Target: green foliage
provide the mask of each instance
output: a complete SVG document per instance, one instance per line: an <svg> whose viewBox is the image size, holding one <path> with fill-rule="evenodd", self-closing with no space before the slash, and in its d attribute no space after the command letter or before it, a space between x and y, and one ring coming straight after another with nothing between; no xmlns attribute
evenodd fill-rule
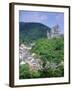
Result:
<svg viewBox="0 0 72 90"><path fill-rule="evenodd" d="M25 65L20 65L19 70L19 75L20 73L19 78L22 79L32 78L36 78L40 77L40 73L39 72L34 70L32 71L31 69L31 72L28 64L23 64Z"/></svg>
<svg viewBox="0 0 72 90"><path fill-rule="evenodd" d="M28 64L23 64L25 65L20 65L19 68L19 75L20 73L19 77L20 79L29 78L31 77L30 73L29 66Z"/></svg>
<svg viewBox="0 0 72 90"><path fill-rule="evenodd" d="M44 78L49 77L47 78L54 77L63 77L64 75L64 68L63 64L59 64L55 66L54 66L50 64L47 69L46 67L45 69L45 67L37 72L41 73L40 74L40 78ZM53 63L52 62L52 64L53 64Z"/></svg>
<svg viewBox="0 0 72 90"><path fill-rule="evenodd" d="M63 77L64 75L64 67L65 66L61 65L58 64L56 68L49 67L47 71L48 75L48 77Z"/></svg>
<svg viewBox="0 0 72 90"><path fill-rule="evenodd" d="M32 78L39 78L40 77L40 73L37 71L32 71L31 75L32 73Z"/></svg>
<svg viewBox="0 0 72 90"><path fill-rule="evenodd" d="M35 47L34 45L31 51L37 54L42 61L43 63L42 67L44 68L40 71L41 77L59 77L64 75L64 65L63 65L60 63L64 61L64 39L62 38L54 38L50 39L41 39L36 42ZM49 65L48 69L46 69L46 65L48 61L50 65Z"/></svg>
<svg viewBox="0 0 72 90"><path fill-rule="evenodd" d="M31 51L37 54L43 61L47 61L59 63L63 60L65 59L63 59L64 55L64 49L63 51L64 46L64 43L63 38L55 38L51 39L40 39L36 42L35 47L34 45Z"/></svg>
<svg viewBox="0 0 72 90"><path fill-rule="evenodd" d="M64 75L64 68L63 64L56 65L58 66L55 68L54 67L50 65L46 70L45 66L43 69L36 71L38 70L34 70L30 71L29 68L30 67L26 64L22 65L20 65L20 73L19 71L20 75L19 74L20 77L18 78L22 79L33 78L43 78L50 77L48 78L53 77L63 77Z"/></svg>

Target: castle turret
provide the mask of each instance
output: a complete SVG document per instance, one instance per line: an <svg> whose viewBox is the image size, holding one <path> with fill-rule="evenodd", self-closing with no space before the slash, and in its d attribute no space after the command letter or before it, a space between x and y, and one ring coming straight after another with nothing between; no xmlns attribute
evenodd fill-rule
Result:
<svg viewBox="0 0 72 90"><path fill-rule="evenodd" d="M52 27L51 32L51 38L55 37L59 37L60 33L60 29L59 25L54 25L56 26Z"/></svg>

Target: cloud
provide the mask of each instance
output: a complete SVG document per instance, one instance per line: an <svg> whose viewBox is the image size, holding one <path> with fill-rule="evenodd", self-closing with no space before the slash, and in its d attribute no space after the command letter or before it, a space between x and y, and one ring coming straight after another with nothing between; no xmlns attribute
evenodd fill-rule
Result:
<svg viewBox="0 0 72 90"><path fill-rule="evenodd" d="M62 19L63 15L61 14L57 15L56 16L56 20L59 21Z"/></svg>
<svg viewBox="0 0 72 90"><path fill-rule="evenodd" d="M39 18L42 20L47 20L48 18L48 16L47 15L43 15Z"/></svg>
<svg viewBox="0 0 72 90"><path fill-rule="evenodd" d="M48 19L48 15L42 12L30 12L32 11L29 12L25 11L27 12L23 11L21 12L20 13L20 21L29 22L43 22L47 20Z"/></svg>

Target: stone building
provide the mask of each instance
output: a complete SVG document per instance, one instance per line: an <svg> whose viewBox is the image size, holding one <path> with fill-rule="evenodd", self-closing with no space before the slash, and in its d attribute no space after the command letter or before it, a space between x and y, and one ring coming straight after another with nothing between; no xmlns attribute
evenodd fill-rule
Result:
<svg viewBox="0 0 72 90"><path fill-rule="evenodd" d="M48 39L56 37L54 38L58 38L60 35L60 29L59 25L56 25L52 27L49 33L47 30L47 35Z"/></svg>

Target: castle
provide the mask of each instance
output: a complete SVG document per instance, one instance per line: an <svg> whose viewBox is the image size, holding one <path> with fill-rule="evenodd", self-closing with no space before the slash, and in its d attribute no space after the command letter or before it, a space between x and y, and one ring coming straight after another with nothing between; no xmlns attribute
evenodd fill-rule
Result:
<svg viewBox="0 0 72 90"><path fill-rule="evenodd" d="M60 35L60 29L59 25L54 25L56 26L52 27L50 31L47 31L47 37L48 39L52 38L56 37L54 38L58 38Z"/></svg>

